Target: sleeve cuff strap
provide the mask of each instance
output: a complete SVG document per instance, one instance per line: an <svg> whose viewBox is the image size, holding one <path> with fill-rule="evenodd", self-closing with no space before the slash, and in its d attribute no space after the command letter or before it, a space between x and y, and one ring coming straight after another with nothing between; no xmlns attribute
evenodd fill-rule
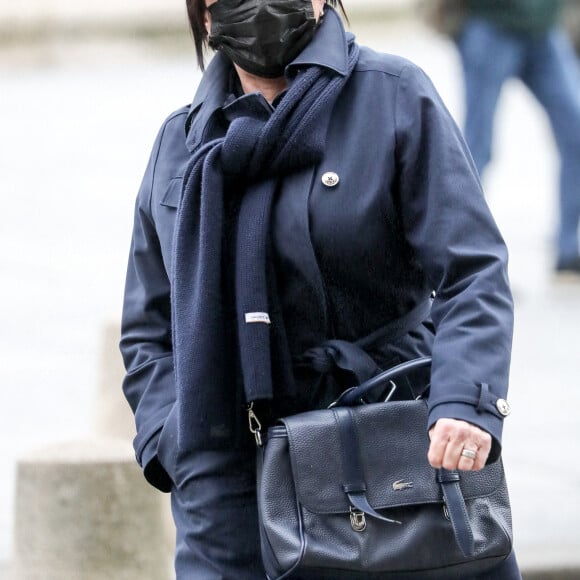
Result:
<svg viewBox="0 0 580 580"><path fill-rule="evenodd" d="M444 397L429 397L429 406L430 410L435 409L438 405L452 403L464 403L473 406L479 414L491 414L500 419L503 419L511 413L511 408L505 399L499 397L492 392L488 384L484 383L478 385L465 386L456 392L445 391Z"/></svg>

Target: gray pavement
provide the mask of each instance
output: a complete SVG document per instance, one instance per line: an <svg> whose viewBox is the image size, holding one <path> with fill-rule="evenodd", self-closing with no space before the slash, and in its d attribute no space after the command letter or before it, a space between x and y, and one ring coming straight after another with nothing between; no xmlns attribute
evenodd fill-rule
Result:
<svg viewBox="0 0 580 580"><path fill-rule="evenodd" d="M167 113L190 101L199 78L186 34L170 40L147 41L97 40L51 41L35 46L0 46L0 128L0 188L3 210L0 215L0 261L2 321L0 328L0 465L0 562L10 559L15 462L22 453L48 443L89 435L94 430L104 326L118 320L134 198L156 131ZM511 377L512 415L506 420L504 458L512 497L516 547L527 578L580 578L580 389L578 369L580 365L580 281L565 281L552 276L552 239L556 210L557 156L545 117L529 96L515 83L507 87L497 123L497 158L485 180L488 200L509 245L511 254L510 273L516 299L516 326ZM409 57L428 71L457 120L461 119L461 80L454 47L412 21L352 21L360 42Z"/></svg>

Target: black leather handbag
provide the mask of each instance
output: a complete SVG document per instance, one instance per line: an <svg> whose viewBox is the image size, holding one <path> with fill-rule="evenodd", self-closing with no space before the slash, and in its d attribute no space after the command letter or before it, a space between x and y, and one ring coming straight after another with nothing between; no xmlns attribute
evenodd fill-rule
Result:
<svg viewBox="0 0 580 580"><path fill-rule="evenodd" d="M466 578L497 565L511 553L512 543L510 503L501 459L478 472L436 470L428 464L427 404L425 399L364 403L371 393L404 380L411 371L430 366L429 357L403 363L342 394L339 400L328 409L310 411L285 418L268 430L259 448L258 469L258 500L263 561L269 580L289 577L304 579L437 579Z"/></svg>

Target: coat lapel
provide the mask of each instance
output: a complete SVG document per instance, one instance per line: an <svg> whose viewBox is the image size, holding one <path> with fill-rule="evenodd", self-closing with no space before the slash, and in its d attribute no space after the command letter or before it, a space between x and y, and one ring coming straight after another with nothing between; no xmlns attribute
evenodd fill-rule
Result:
<svg viewBox="0 0 580 580"><path fill-rule="evenodd" d="M288 305L300 304L301 312L291 313L286 322L287 330L298 348L307 348L330 336L328 306L323 281L312 242L309 224L309 204L312 182L319 168L312 167L285 178L274 212L272 231L282 267L286 264L299 265L299 272L281 272L285 286L283 294L287 297ZM303 323L306 317L309 324Z"/></svg>

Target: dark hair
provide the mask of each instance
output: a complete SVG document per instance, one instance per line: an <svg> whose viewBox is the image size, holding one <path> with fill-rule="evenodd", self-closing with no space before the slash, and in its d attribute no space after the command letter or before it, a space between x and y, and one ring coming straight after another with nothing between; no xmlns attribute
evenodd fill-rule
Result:
<svg viewBox="0 0 580 580"><path fill-rule="evenodd" d="M206 7L205 6L205 0L186 0L186 5L190 28L193 37L197 60L199 66L202 71L204 70L204 54L208 44L208 34L204 24ZM348 19L341 0L326 0L324 1L334 7L338 5L345 18Z"/></svg>

